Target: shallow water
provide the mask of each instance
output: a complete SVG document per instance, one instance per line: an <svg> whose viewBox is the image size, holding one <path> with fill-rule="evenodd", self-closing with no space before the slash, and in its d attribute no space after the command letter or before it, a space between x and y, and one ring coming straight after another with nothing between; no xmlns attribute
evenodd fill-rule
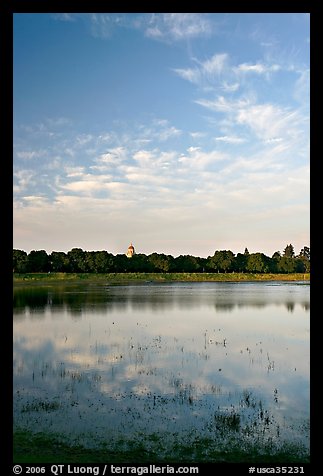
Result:
<svg viewBox="0 0 323 476"><path fill-rule="evenodd" d="M202 435L223 441L233 435L248 441L270 442L279 445L289 442L309 446L309 332L310 286L305 282L222 283L182 283L115 286L93 284L17 287L14 291L13 331L14 335L14 426L35 431L51 431L88 446L94 446L104 441L110 444L164 436L170 445L174 441L189 441Z"/></svg>

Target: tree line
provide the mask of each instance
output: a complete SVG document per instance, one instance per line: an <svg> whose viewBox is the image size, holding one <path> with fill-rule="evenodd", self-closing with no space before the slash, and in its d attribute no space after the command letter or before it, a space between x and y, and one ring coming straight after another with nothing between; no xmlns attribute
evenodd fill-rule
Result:
<svg viewBox="0 0 323 476"><path fill-rule="evenodd" d="M310 247L304 246L296 256L292 243L285 247L283 252L277 251L270 257L260 252L250 254L246 247L244 253L235 254L229 250L221 250L215 251L214 255L203 258L190 255L182 255L175 257L161 253L143 254L136 254L129 258L124 254L114 255L106 251L85 251L80 248L74 248L67 252L54 251L49 254L44 250L33 250L27 254L24 250L13 249L13 273L54 272L77 273L121 273L125 272L170 273L174 272L179 273L183 272L192 273L227 273L231 272L248 273L310 273Z"/></svg>

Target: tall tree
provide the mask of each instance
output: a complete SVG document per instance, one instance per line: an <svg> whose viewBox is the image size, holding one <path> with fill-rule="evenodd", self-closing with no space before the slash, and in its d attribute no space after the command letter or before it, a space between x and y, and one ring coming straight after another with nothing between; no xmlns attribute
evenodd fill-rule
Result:
<svg viewBox="0 0 323 476"><path fill-rule="evenodd" d="M155 253L153 253L148 256L149 263L150 262L152 267L155 272L170 272L171 269L174 264L174 258L170 255L166 255L162 253L161 254Z"/></svg>
<svg viewBox="0 0 323 476"><path fill-rule="evenodd" d="M46 252L45 250L41 250L37 251L36 250L32 250L28 255L28 271L33 272L48 272L50 269L50 262L49 257Z"/></svg>
<svg viewBox="0 0 323 476"><path fill-rule="evenodd" d="M191 255L180 255L174 259L174 271L177 272L186 272L190 273L199 272L200 268L199 263L197 258Z"/></svg>
<svg viewBox="0 0 323 476"><path fill-rule="evenodd" d="M299 262L300 260L303 265L304 269L303 273L304 272L310 272L310 248L306 246L303 247L305 248L302 248L298 257L297 257Z"/></svg>
<svg viewBox="0 0 323 476"><path fill-rule="evenodd" d="M63 252L58 252L54 251L49 255L50 265L51 271L56 272L69 272L70 268L69 267L69 262L67 254Z"/></svg>
<svg viewBox="0 0 323 476"><path fill-rule="evenodd" d="M299 256L302 257L303 257L310 261L310 248L306 246L303 246L305 247L301 249Z"/></svg>
<svg viewBox="0 0 323 476"><path fill-rule="evenodd" d="M74 248L69 251L68 251L67 255L69 260L69 263L70 271L76 273L85 271L85 267L84 263L85 257L85 252L80 248Z"/></svg>
<svg viewBox="0 0 323 476"><path fill-rule="evenodd" d="M23 273L27 272L28 261L28 257L26 252L22 250L13 249L13 272L16 273Z"/></svg>
<svg viewBox="0 0 323 476"><path fill-rule="evenodd" d="M262 253L253 253L248 256L247 263L247 269L249 272L258 273L268 273L270 269L270 258L265 255Z"/></svg>
<svg viewBox="0 0 323 476"><path fill-rule="evenodd" d="M246 270L247 262L249 254L246 254L246 251L244 254L240 253L237 254L234 260L234 271L239 272L245 272Z"/></svg>
<svg viewBox="0 0 323 476"><path fill-rule="evenodd" d="M293 258L295 256L294 249L293 245L291 244L290 244L286 246L284 250L283 256L287 258Z"/></svg>
<svg viewBox="0 0 323 476"><path fill-rule="evenodd" d="M233 252L229 250L221 250L219 251L215 251L214 255L209 260L209 267L213 270L219 272L227 272L232 271L232 268L234 264L234 256L235 256Z"/></svg>

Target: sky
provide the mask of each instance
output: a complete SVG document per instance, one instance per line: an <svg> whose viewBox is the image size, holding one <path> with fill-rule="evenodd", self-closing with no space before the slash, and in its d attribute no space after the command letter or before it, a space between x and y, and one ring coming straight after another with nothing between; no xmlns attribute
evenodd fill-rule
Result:
<svg viewBox="0 0 323 476"><path fill-rule="evenodd" d="M21 250L67 251L77 247L87 251L105 250L114 254L125 253L131 241L137 253L163 253L173 255L212 256L216 250L230 250L236 254L248 249L250 253L261 252L269 256L292 244L297 255L304 246L310 246L310 105L310 15L305 13L14 13L13 22L13 248Z"/></svg>

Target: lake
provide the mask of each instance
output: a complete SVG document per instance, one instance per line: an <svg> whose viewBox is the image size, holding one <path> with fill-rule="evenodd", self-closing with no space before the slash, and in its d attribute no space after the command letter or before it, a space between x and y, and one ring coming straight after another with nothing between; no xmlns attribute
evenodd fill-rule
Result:
<svg viewBox="0 0 323 476"><path fill-rule="evenodd" d="M91 447L102 445L125 447L139 441L148 449L157 444L161 453L167 453L174 445L208 438L220 446L257 444L266 450L295 444L305 453L309 451L310 369L310 287L308 282L269 282L222 283L178 283L114 285L96 283L14 286L13 322L14 427L63 435L67 440Z"/></svg>

